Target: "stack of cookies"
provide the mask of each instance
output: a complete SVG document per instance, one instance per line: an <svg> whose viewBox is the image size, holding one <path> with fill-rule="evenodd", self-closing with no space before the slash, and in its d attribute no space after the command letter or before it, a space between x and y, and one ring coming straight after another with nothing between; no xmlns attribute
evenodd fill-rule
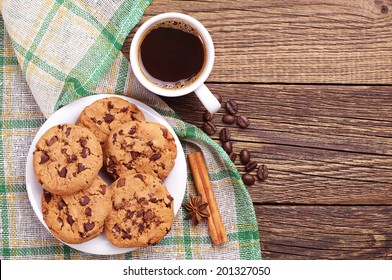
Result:
<svg viewBox="0 0 392 280"><path fill-rule="evenodd" d="M43 218L53 235L66 243L77 244L90 240L103 232L111 243L119 247L143 247L158 243L170 229L174 219L173 200L163 181L172 170L177 153L175 140L166 127L159 124L146 121L142 112L133 104L121 98L111 97L99 100L84 109L76 124L65 124L54 126L45 133L37 143L33 158L34 171L37 179L44 189L42 199ZM102 167L116 180L109 186L97 175Z"/></svg>

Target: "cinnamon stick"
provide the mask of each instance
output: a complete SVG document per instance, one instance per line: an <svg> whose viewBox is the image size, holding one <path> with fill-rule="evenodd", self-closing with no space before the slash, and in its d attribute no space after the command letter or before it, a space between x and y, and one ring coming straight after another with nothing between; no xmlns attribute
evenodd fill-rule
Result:
<svg viewBox="0 0 392 280"><path fill-rule="evenodd" d="M194 180L197 191L202 198L202 201L208 203L208 209L210 216L207 220L209 230L213 245L218 245L227 242L227 237L218 206L211 184L207 168L203 156L201 152L193 152L188 155L188 158L191 170Z"/></svg>

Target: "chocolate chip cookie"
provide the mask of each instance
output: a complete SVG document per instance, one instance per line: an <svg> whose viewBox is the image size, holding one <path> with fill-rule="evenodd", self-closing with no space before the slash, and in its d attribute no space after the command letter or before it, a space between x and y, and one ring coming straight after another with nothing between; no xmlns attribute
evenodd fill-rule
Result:
<svg viewBox="0 0 392 280"><path fill-rule="evenodd" d="M166 187L160 179L150 175L137 173L139 174L127 174L125 177L121 177L112 184L111 188L113 192L111 212L106 220L104 228L104 232L109 241L116 246L121 247L144 247L158 243L169 231L172 225L174 217L173 206L174 202Z"/></svg>
<svg viewBox="0 0 392 280"><path fill-rule="evenodd" d="M117 178L128 172L133 173L144 173L156 176L163 180L166 178L174 166L174 161L177 155L177 150L174 138L165 126L157 123L142 121L140 122L132 121L113 130L104 145L105 155L105 163L107 171Z"/></svg>
<svg viewBox="0 0 392 280"><path fill-rule="evenodd" d="M111 190L101 178L97 177L93 182L91 186L84 190L70 195L60 195L52 194L44 190L41 201L42 205L43 219L55 237L67 243L74 244L78 244L92 239L100 234L103 230L104 222L108 215L111 209Z"/></svg>
<svg viewBox="0 0 392 280"><path fill-rule="evenodd" d="M97 175L103 164L103 158L101 146L92 132L85 128L70 124L64 124L52 127L40 138L36 145L36 149L33 155L33 161L34 171L37 179L44 189L52 193L57 194L64 195L73 193L89 187Z"/></svg>
<svg viewBox="0 0 392 280"><path fill-rule="evenodd" d="M83 110L76 124L90 129L94 134L102 145L103 145L111 131L121 125L130 121L136 120L140 121L145 119L143 113L139 110L137 106L119 97L109 97L94 102Z"/></svg>

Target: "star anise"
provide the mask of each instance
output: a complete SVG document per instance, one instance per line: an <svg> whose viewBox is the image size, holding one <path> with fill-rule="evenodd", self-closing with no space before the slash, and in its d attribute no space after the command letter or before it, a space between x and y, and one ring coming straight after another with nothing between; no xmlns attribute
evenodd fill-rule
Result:
<svg viewBox="0 0 392 280"><path fill-rule="evenodd" d="M185 218L186 220L188 219L192 219L192 222L195 227L198 223L202 222L203 218L208 218L210 215L207 208L208 204L207 202L203 203L202 201L202 197L200 196L196 196L190 195L189 198L189 203L181 205L188 211L188 213Z"/></svg>

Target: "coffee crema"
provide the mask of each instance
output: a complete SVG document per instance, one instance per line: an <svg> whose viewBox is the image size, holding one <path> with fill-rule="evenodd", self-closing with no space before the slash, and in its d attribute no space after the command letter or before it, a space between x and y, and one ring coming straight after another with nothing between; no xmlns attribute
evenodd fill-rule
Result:
<svg viewBox="0 0 392 280"><path fill-rule="evenodd" d="M195 29L187 24L177 20L169 20L159 23L152 27L142 41L140 48L140 64L145 75L151 82L163 88L178 89L187 86L196 80L202 70L205 63L205 48L201 38Z"/></svg>

